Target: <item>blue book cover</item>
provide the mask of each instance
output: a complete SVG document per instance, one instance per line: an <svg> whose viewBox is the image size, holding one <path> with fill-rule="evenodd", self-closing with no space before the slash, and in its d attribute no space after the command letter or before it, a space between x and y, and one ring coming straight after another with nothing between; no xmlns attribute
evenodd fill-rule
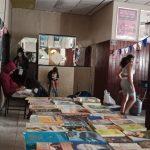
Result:
<svg viewBox="0 0 150 150"><path fill-rule="evenodd" d="M34 150L32 149L36 148L36 143L39 142L46 142L55 143L64 142L68 142L69 140L65 132L54 132L52 131L48 132L50 131L43 132L45 131L42 131L38 132L25 132L23 133L26 144L26 150Z"/></svg>
<svg viewBox="0 0 150 150"><path fill-rule="evenodd" d="M98 144L106 144L105 138L104 140L100 135L99 135L96 133L92 131L80 131L82 132L76 131L70 131L72 132L68 132L67 135L69 139L70 142L77 143L83 143Z"/></svg>

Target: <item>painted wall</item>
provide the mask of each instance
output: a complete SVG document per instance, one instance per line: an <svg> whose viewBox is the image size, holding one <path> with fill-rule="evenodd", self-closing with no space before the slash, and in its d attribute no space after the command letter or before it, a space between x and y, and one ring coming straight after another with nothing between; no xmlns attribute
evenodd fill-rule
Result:
<svg viewBox="0 0 150 150"><path fill-rule="evenodd" d="M92 82L91 78L92 76L92 72L90 67L59 67L58 65L59 79L59 89L58 87L59 96L66 96L71 95L77 92L81 91L85 91L92 92ZM55 66L39 66L38 76L38 80L47 90L48 88L48 81L47 76L48 72Z"/></svg>
<svg viewBox="0 0 150 150"><path fill-rule="evenodd" d="M98 43L109 40L111 39L112 27L113 10L113 3L110 3L110 4L101 9L101 10L92 16L92 35L93 43Z"/></svg>
<svg viewBox="0 0 150 150"><path fill-rule="evenodd" d="M113 7L113 19L112 23L113 21L112 26L112 34L111 32L112 36L112 39L116 39L115 36L116 36L116 32L117 18L117 13L118 7L122 7L134 9L137 9L139 12L140 14L140 10L146 10L150 11L150 6L144 5L134 4L130 3L120 2L115 1ZM137 35L137 40L138 38L138 33ZM139 16L140 18L140 15ZM138 25L139 27L139 24Z"/></svg>
<svg viewBox="0 0 150 150"><path fill-rule="evenodd" d="M51 12L32 10L25 9L13 8L12 13L12 44L11 46L13 50L13 53L15 53L16 46L19 40L24 37L26 36L31 37L38 37L38 33L54 34L69 35L76 36L78 41L80 45L85 45L84 43L90 42L89 41L89 32L88 32L90 28L90 18L87 16L74 15Z"/></svg>

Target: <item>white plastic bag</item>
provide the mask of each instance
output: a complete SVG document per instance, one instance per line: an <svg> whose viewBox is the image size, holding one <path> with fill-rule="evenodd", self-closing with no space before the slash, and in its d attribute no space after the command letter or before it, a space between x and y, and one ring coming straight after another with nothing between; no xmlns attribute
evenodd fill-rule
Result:
<svg viewBox="0 0 150 150"><path fill-rule="evenodd" d="M103 103L109 105L116 105L115 100L111 97L109 92L106 90L104 92L104 99Z"/></svg>

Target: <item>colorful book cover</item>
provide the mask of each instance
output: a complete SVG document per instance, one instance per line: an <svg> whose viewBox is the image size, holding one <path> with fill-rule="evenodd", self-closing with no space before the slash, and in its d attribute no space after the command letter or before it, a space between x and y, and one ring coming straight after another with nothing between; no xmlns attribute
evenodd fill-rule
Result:
<svg viewBox="0 0 150 150"><path fill-rule="evenodd" d="M142 141L150 140L150 132L148 131L124 131L124 132L133 142L137 142Z"/></svg>
<svg viewBox="0 0 150 150"><path fill-rule="evenodd" d="M120 130L121 129L117 126L115 125L93 125L96 130L101 129L116 129Z"/></svg>
<svg viewBox="0 0 150 150"><path fill-rule="evenodd" d="M132 120L128 119L120 119L118 120L111 120L114 124L118 125L125 124L132 124L136 123Z"/></svg>
<svg viewBox="0 0 150 150"><path fill-rule="evenodd" d="M132 142L129 138L125 136L126 137L105 137L105 140L109 143L132 143Z"/></svg>
<svg viewBox="0 0 150 150"><path fill-rule="evenodd" d="M60 132L64 132L68 131L68 129L62 126L51 126L52 130L55 131Z"/></svg>
<svg viewBox="0 0 150 150"><path fill-rule="evenodd" d="M87 126L87 124L83 117L79 116L81 117L75 116L64 116L63 120L64 122L64 126L67 127L71 127L69 126L74 127L80 127Z"/></svg>
<svg viewBox="0 0 150 150"><path fill-rule="evenodd" d="M145 127L139 124L122 124L118 126L121 127L123 131L144 131L147 129Z"/></svg>
<svg viewBox="0 0 150 150"><path fill-rule="evenodd" d="M67 128L68 131L92 131L92 130L88 125L86 126L68 126L64 127Z"/></svg>
<svg viewBox="0 0 150 150"><path fill-rule="evenodd" d="M36 148L36 150L73 150L72 144L68 142L64 142L66 143L37 143Z"/></svg>
<svg viewBox="0 0 150 150"><path fill-rule="evenodd" d="M123 119L125 117L123 115L110 113L111 114L102 114L104 117L104 119L117 120Z"/></svg>
<svg viewBox="0 0 150 150"><path fill-rule="evenodd" d="M38 122L41 123L53 125L63 125L63 120L61 116L38 116Z"/></svg>
<svg viewBox="0 0 150 150"><path fill-rule="evenodd" d="M106 142L101 136L94 132L90 131L86 131L80 132L76 131L76 132L74 131L72 132L68 132L67 135L69 139L70 142L77 143L83 143L98 144L106 144Z"/></svg>
<svg viewBox="0 0 150 150"><path fill-rule="evenodd" d="M106 119L98 119L94 120L90 120L89 122L93 125L113 125L113 124L110 120Z"/></svg>
<svg viewBox="0 0 150 150"><path fill-rule="evenodd" d="M62 113L67 114L80 115L78 114L82 115L89 114L89 111L88 110L84 108L79 105L62 105L58 108L60 108Z"/></svg>
<svg viewBox="0 0 150 150"><path fill-rule="evenodd" d="M75 103L71 101L65 101L57 100L53 100L54 104L57 105L75 105Z"/></svg>
<svg viewBox="0 0 150 150"><path fill-rule="evenodd" d="M36 143L39 142L46 142L55 143L64 142L68 142L69 139L68 138L65 132L55 132L53 131L49 132L51 131L47 132L40 131L38 132L25 132L23 133L26 145L26 149L28 150L29 149L36 149Z"/></svg>
<svg viewBox="0 0 150 150"><path fill-rule="evenodd" d="M134 143L109 143L109 144L113 149L114 150L141 150L141 148L138 144Z"/></svg>
<svg viewBox="0 0 150 150"><path fill-rule="evenodd" d="M116 129L100 129L96 130L97 133L103 137L124 137L125 136L120 130Z"/></svg>
<svg viewBox="0 0 150 150"><path fill-rule="evenodd" d="M98 114L92 114L88 115L87 119L90 121L99 119L103 119L103 118L100 114L96 113Z"/></svg>
<svg viewBox="0 0 150 150"><path fill-rule="evenodd" d="M26 123L26 130L29 131L52 131L53 129L52 130L51 126L45 124L33 123Z"/></svg>
<svg viewBox="0 0 150 150"><path fill-rule="evenodd" d="M103 109L104 110L105 109L109 111L110 110L106 109L106 107L101 105L101 103L83 103L83 107L84 107L90 111L92 113L93 111L93 113L99 110Z"/></svg>
<svg viewBox="0 0 150 150"><path fill-rule="evenodd" d="M111 149L107 146L109 145L92 144L88 144L84 143L76 144L74 142L73 147L73 149L76 150L109 150Z"/></svg>
<svg viewBox="0 0 150 150"><path fill-rule="evenodd" d="M95 97L78 97L73 99L75 100L73 101L78 101L82 103L100 103L101 101L101 100Z"/></svg>
<svg viewBox="0 0 150 150"><path fill-rule="evenodd" d="M146 141L148 140L144 141L142 141L138 143L143 149L147 149L148 150L149 149L150 150L150 140Z"/></svg>

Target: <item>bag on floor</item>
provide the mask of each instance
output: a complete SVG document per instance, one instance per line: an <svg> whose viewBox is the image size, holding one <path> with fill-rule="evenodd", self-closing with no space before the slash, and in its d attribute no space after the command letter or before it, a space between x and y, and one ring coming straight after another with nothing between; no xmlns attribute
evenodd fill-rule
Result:
<svg viewBox="0 0 150 150"><path fill-rule="evenodd" d="M116 105L115 100L111 97L109 92L106 90L104 92L104 98L103 103L106 105Z"/></svg>

